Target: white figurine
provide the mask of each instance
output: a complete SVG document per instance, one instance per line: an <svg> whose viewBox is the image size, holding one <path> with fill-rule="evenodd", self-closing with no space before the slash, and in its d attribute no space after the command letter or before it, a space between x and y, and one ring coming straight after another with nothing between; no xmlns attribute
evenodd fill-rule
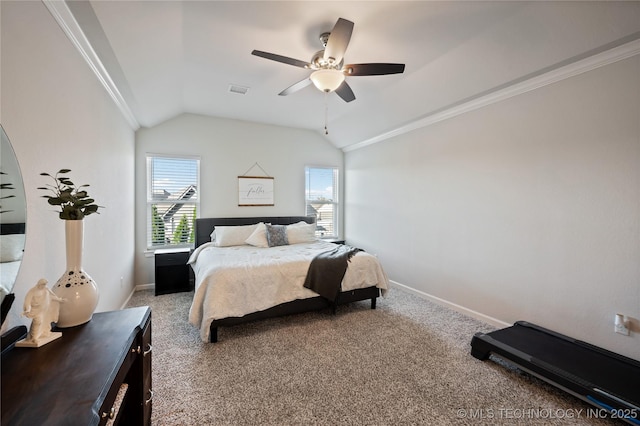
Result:
<svg viewBox="0 0 640 426"><path fill-rule="evenodd" d="M16 343L17 347L40 347L62 336L62 332L51 332L51 322L55 322L58 320L59 306L59 302L64 302L65 300L55 295L47 286L48 281L45 279L40 279L35 286L28 291L25 297L23 308L23 315L33 320L26 338Z"/></svg>

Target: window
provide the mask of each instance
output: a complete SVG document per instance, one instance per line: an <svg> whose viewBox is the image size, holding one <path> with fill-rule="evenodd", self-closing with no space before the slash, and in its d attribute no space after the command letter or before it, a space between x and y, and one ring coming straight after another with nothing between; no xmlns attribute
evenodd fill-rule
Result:
<svg viewBox="0 0 640 426"><path fill-rule="evenodd" d="M190 246L195 242L194 225L199 209L199 198L198 194L199 182L199 159L194 157L179 156L167 156L152 154L147 154L147 247L151 249L172 246Z"/></svg>
<svg viewBox="0 0 640 426"><path fill-rule="evenodd" d="M306 215L316 216L317 226L316 236L323 238L333 238L338 237L339 233L338 224L339 202L338 193L338 168L334 167L313 167L307 166L305 169L305 183Z"/></svg>

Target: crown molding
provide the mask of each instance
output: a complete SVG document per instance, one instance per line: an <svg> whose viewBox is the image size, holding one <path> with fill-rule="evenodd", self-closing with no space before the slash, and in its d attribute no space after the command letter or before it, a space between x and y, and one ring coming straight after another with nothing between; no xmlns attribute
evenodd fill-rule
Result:
<svg viewBox="0 0 640 426"><path fill-rule="evenodd" d="M429 126L434 124L525 93L595 69L640 54L640 38L580 60L557 68L542 74L497 90L468 101L425 116L402 126L379 135L342 148L343 152L353 151L417 129Z"/></svg>
<svg viewBox="0 0 640 426"><path fill-rule="evenodd" d="M563 80L636 55L640 53L640 40L637 39L608 50L557 68L540 75L498 89L473 99L427 115L394 129L376 136L342 148L343 152L353 151L457 116ZM139 129L140 125L89 42L84 33L66 4L64 0L41 0L67 36L82 56L130 125L135 130Z"/></svg>
<svg viewBox="0 0 640 426"><path fill-rule="evenodd" d="M124 99L104 66L96 53L73 15L65 2L61 0L41 0L47 8L63 31L82 56L114 102L134 131L139 129L140 125Z"/></svg>

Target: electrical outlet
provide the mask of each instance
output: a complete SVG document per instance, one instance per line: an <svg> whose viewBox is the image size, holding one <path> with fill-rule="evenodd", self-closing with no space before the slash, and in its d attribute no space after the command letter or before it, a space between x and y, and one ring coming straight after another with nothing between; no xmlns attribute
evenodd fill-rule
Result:
<svg viewBox="0 0 640 426"><path fill-rule="evenodd" d="M629 336L629 328L628 328L626 323L625 318L622 314L617 314L615 315L614 326L614 331L617 333L624 335Z"/></svg>

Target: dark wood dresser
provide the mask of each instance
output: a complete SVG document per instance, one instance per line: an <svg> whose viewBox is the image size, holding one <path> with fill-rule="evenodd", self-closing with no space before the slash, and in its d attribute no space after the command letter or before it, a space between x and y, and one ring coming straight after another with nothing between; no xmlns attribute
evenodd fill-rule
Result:
<svg viewBox="0 0 640 426"><path fill-rule="evenodd" d="M94 314L90 322L76 327L61 329L62 337L39 348L13 348L2 357L1 420L3 426L16 425L150 425L152 403L151 376L151 311L148 306Z"/></svg>

